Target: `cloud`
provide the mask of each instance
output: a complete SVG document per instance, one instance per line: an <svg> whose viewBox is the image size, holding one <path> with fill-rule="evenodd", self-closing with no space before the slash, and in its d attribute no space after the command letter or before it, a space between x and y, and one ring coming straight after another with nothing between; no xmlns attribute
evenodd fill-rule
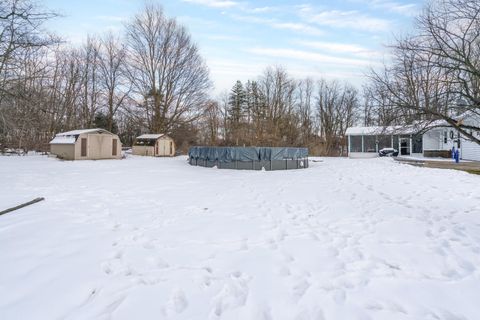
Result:
<svg viewBox="0 0 480 320"><path fill-rule="evenodd" d="M255 14L258 13L264 13L278 11L279 9L278 7L267 6L263 7L257 7L246 10L248 11Z"/></svg>
<svg viewBox="0 0 480 320"><path fill-rule="evenodd" d="M182 0L185 2L197 4L216 8L228 8L235 7L240 5L240 2L229 0Z"/></svg>
<svg viewBox="0 0 480 320"><path fill-rule="evenodd" d="M263 18L254 16L238 15L232 15L232 18L239 21L258 24L266 25L272 28L276 29L287 30L297 32L306 33L312 35L322 35L324 34L323 30L307 24L296 22L288 22L280 21L276 19L272 18Z"/></svg>
<svg viewBox="0 0 480 320"><path fill-rule="evenodd" d="M232 35L218 34L209 34L205 36L210 40L217 41L227 41L244 42L249 40L248 38L244 38L239 36Z"/></svg>
<svg viewBox="0 0 480 320"><path fill-rule="evenodd" d="M375 9L387 10L388 11L408 16L412 16L419 13L419 8L418 4L414 3L400 3L395 1L387 0L361 0L361 3L366 4L371 7Z"/></svg>
<svg viewBox="0 0 480 320"><path fill-rule="evenodd" d="M354 29L372 32L382 31L390 29L390 22L384 19L372 17L354 10L347 11L335 10L318 10L308 5L303 5L298 7L300 17L309 23L336 28L345 28Z"/></svg>
<svg viewBox="0 0 480 320"><path fill-rule="evenodd" d="M272 57L276 58L291 59L297 60L305 62L306 61L317 63L326 64L334 64L338 66L346 67L350 66L357 67L364 67L373 65L374 63L368 60L364 59L343 58L335 56L323 54L315 52L286 48L263 48L258 47L254 48L248 49L246 51L255 55Z"/></svg>
<svg viewBox="0 0 480 320"><path fill-rule="evenodd" d="M313 41L297 41L298 44L304 46L329 52L334 53L346 54L352 56L363 59L380 58L383 56L383 52L373 50L356 44L350 44L333 42Z"/></svg>

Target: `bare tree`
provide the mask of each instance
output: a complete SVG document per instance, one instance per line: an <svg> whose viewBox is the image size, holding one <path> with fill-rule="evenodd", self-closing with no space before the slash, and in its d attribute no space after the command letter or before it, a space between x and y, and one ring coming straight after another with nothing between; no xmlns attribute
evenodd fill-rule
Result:
<svg viewBox="0 0 480 320"><path fill-rule="evenodd" d="M107 130L113 131L113 120L119 108L124 107L128 102L131 89L131 84L127 77L126 50L125 46L113 34L109 33L101 40L101 44L99 62L101 81L103 89L103 97L107 112Z"/></svg>
<svg viewBox="0 0 480 320"><path fill-rule="evenodd" d="M43 24L49 19L55 16L55 14L44 10L28 0L5 0L0 2L0 140L4 140L7 136L11 139L17 140L20 146L23 142L21 136L26 127L25 120L17 118L19 110L13 109L23 108L22 113L29 111L32 106L27 100L36 95L28 88L34 83L35 79L41 78L42 67L37 56L43 56L43 49L57 41L42 29ZM21 125L18 120L22 120Z"/></svg>
<svg viewBox="0 0 480 320"><path fill-rule="evenodd" d="M472 130L480 132L480 126L464 123L461 119L465 114L480 115L480 3L476 0L439 0L430 2L418 18L415 33L411 36L397 41L394 47L393 63L382 71L371 73L372 86L382 99L381 104L404 123L410 123L416 121L427 126L433 121L441 119L454 127L471 140L480 143L480 139L472 134Z"/></svg>
<svg viewBox="0 0 480 320"><path fill-rule="evenodd" d="M314 128L313 103L314 81L308 78L304 80L299 82L298 91L298 97L297 110L299 119L300 133L301 134L300 141L302 145L309 146L311 138L314 134Z"/></svg>
<svg viewBox="0 0 480 320"><path fill-rule="evenodd" d="M130 76L137 99L142 100L149 128L152 132L169 132L180 122L191 122L198 118L207 100L207 91L210 87L210 82L208 78L208 70L195 45L184 27L178 24L175 19L170 19L165 16L161 7L154 5L147 5L142 13L136 15L126 26L127 33L128 63L130 71Z"/></svg>
<svg viewBox="0 0 480 320"><path fill-rule="evenodd" d="M325 149L324 151L326 155L334 155L343 154L345 146L345 133L347 128L353 125L356 118L359 107L358 94L357 90L348 84L342 86L336 81L329 82L321 79L318 83L317 108L321 138L323 136L325 143Z"/></svg>

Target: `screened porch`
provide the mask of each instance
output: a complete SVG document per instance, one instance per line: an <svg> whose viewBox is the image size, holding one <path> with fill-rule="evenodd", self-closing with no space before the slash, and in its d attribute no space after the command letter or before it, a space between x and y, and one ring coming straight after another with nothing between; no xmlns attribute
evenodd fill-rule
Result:
<svg viewBox="0 0 480 320"><path fill-rule="evenodd" d="M348 135L348 146L349 154L355 153L372 154L372 156L378 154L379 150L386 148L392 148L398 151L400 155L421 154L423 153L423 142L422 135L414 136L416 135L377 135L364 134L360 135Z"/></svg>

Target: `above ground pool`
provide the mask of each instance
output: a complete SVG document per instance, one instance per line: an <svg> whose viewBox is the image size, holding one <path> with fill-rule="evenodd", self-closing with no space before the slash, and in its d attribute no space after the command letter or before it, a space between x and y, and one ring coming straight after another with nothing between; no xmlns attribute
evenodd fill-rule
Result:
<svg viewBox="0 0 480 320"><path fill-rule="evenodd" d="M308 148L274 147L215 147L195 146L190 148L188 153L190 165L209 167L216 167L222 169L257 170L278 170L301 169L308 168Z"/></svg>

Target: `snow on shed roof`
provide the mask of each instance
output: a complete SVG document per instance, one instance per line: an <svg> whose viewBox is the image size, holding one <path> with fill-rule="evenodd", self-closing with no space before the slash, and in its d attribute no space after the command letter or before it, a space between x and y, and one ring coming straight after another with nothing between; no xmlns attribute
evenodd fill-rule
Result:
<svg viewBox="0 0 480 320"><path fill-rule="evenodd" d="M66 132L56 134L56 135L53 140L50 141L50 144L74 144L76 141L76 137L81 134L88 133L100 133L113 134L108 131L104 129L96 128L92 129L86 129L74 130Z"/></svg>
<svg viewBox="0 0 480 320"><path fill-rule="evenodd" d="M106 133L111 134L110 132L104 129L96 128L92 128L94 129L82 129L69 131L67 132L59 133L55 136L71 136L78 135L86 133L96 133L94 132L102 133Z"/></svg>
<svg viewBox="0 0 480 320"><path fill-rule="evenodd" d="M76 140L77 139L73 136L55 136L55 138L49 142L51 143L49 144L75 144Z"/></svg>
<svg viewBox="0 0 480 320"><path fill-rule="evenodd" d="M165 134L145 134L138 136L137 139L154 139L154 140L159 138L165 136Z"/></svg>

